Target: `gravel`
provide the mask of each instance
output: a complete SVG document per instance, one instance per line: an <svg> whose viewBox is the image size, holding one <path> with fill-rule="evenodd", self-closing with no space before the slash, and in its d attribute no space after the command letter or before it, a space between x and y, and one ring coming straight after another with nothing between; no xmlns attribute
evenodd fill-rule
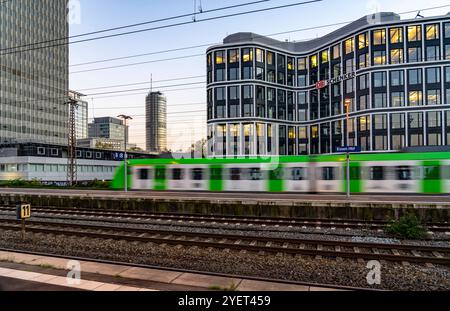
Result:
<svg viewBox="0 0 450 311"><path fill-rule="evenodd" d="M368 262L359 262L351 260L319 259L303 256L262 254L206 249L194 247L182 247L157 245L152 243L132 243L124 241L116 241L60 236L36 234L28 233L26 241L20 241L20 232L0 231L0 247L70 256L75 256L161 266L165 267L196 270L248 276L255 276L286 280L370 288L394 290L450 290L450 268L441 266L427 267L413 264L409 265L403 265L387 262L381 262L381 285L368 285L366 278L369 270L366 266Z"/></svg>

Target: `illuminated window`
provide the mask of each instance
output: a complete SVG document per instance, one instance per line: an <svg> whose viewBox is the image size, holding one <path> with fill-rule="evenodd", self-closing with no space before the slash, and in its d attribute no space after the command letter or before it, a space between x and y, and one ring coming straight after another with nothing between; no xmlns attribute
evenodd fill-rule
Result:
<svg viewBox="0 0 450 311"><path fill-rule="evenodd" d="M274 65L274 53L272 52L267 52L267 64L270 65Z"/></svg>
<svg viewBox="0 0 450 311"><path fill-rule="evenodd" d="M359 56L359 67L360 69L365 68L369 66L369 55L370 54L366 53Z"/></svg>
<svg viewBox="0 0 450 311"><path fill-rule="evenodd" d="M317 57L317 55L314 55L310 57L310 60L311 68L317 68L318 64Z"/></svg>
<svg viewBox="0 0 450 311"><path fill-rule="evenodd" d="M352 38L345 41L345 53L348 54L353 52L354 50L354 39Z"/></svg>
<svg viewBox="0 0 450 311"><path fill-rule="evenodd" d="M402 28L392 28L388 31L390 31L390 43L394 44L397 43L402 43L403 41L403 32Z"/></svg>
<svg viewBox="0 0 450 311"><path fill-rule="evenodd" d="M237 49L232 49L234 50L229 50L228 55L228 60L230 64L239 62L239 50Z"/></svg>
<svg viewBox="0 0 450 311"><path fill-rule="evenodd" d="M409 94L409 106L421 106L422 104L423 96L422 91L410 91Z"/></svg>
<svg viewBox="0 0 450 311"><path fill-rule="evenodd" d="M373 32L373 45L381 45L386 44L386 32L383 28L382 30L377 30Z"/></svg>
<svg viewBox="0 0 450 311"><path fill-rule="evenodd" d="M369 129L370 123L369 118L368 116L364 116L359 118L359 131L368 131Z"/></svg>
<svg viewBox="0 0 450 311"><path fill-rule="evenodd" d="M439 39L439 25L437 24L433 24L435 25L427 25L426 28L426 40L432 40Z"/></svg>
<svg viewBox="0 0 450 311"><path fill-rule="evenodd" d="M319 135L318 126L312 126L311 129L311 135L313 139L317 139Z"/></svg>
<svg viewBox="0 0 450 311"><path fill-rule="evenodd" d="M207 65L210 67L212 64L212 58L211 54L208 54L207 57Z"/></svg>
<svg viewBox="0 0 450 311"><path fill-rule="evenodd" d="M420 41L421 39L421 26L417 25L418 26L409 26L408 29L408 40L409 42Z"/></svg>
<svg viewBox="0 0 450 311"><path fill-rule="evenodd" d="M362 34L358 35L358 45L359 49L363 49L367 47L368 47L369 44L368 37L367 33Z"/></svg>
<svg viewBox="0 0 450 311"><path fill-rule="evenodd" d="M256 62L263 63L264 63L264 51L260 49L256 49Z"/></svg>
<svg viewBox="0 0 450 311"><path fill-rule="evenodd" d="M374 65L382 65L386 64L386 52L384 51L377 51L373 52L373 61Z"/></svg>
<svg viewBox="0 0 450 311"><path fill-rule="evenodd" d="M294 59L289 57L287 59L287 69L290 71L294 70Z"/></svg>
<svg viewBox="0 0 450 311"><path fill-rule="evenodd" d="M298 58L298 68L299 72L301 70L305 70L307 69L306 65L307 67L306 62L306 58Z"/></svg>
<svg viewBox="0 0 450 311"><path fill-rule="evenodd" d="M441 94L440 90L427 90L427 105L440 105L441 103Z"/></svg>
<svg viewBox="0 0 450 311"><path fill-rule="evenodd" d="M302 139L306 139L308 138L307 131L307 127L299 127L299 138Z"/></svg>
<svg viewBox="0 0 450 311"><path fill-rule="evenodd" d="M341 54L340 49L340 44L333 46L333 59L337 59L340 58L341 55L339 54Z"/></svg>
<svg viewBox="0 0 450 311"><path fill-rule="evenodd" d="M288 132L288 138L291 139L295 139L296 137L295 128L293 127L289 127Z"/></svg>
<svg viewBox="0 0 450 311"><path fill-rule="evenodd" d="M242 54L243 54L242 56L243 62L252 62L253 60L253 49L246 48L242 50Z"/></svg>
<svg viewBox="0 0 450 311"><path fill-rule="evenodd" d="M445 59L447 60L450 60L450 45L445 45L445 53L444 51L445 55Z"/></svg>
<svg viewBox="0 0 450 311"><path fill-rule="evenodd" d="M223 51L217 51L215 54L215 61L216 65L223 64L224 64L225 60L225 52Z"/></svg>
<svg viewBox="0 0 450 311"><path fill-rule="evenodd" d="M323 63L327 63L329 60L329 54L328 50L324 50L326 51L322 51L321 54L321 62Z"/></svg>
<svg viewBox="0 0 450 311"><path fill-rule="evenodd" d="M403 49L395 49L391 50L391 64L398 64L403 63Z"/></svg>

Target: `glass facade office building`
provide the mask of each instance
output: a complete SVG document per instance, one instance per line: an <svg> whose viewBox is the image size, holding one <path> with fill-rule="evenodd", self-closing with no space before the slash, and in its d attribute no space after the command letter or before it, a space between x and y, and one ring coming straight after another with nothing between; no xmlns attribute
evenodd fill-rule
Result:
<svg viewBox="0 0 450 311"><path fill-rule="evenodd" d="M150 152L158 153L162 153L167 151L167 98L160 92L150 92L146 98L146 150Z"/></svg>
<svg viewBox="0 0 450 311"><path fill-rule="evenodd" d="M35 49L43 45L33 45L18 49L6 50L9 48L62 38L68 37L67 8L67 0L22 0L18 1L5 1L0 4L0 65L0 143L41 142L53 144L67 144L67 106L63 104L67 102L68 86L68 49L67 45L41 49ZM18 50L30 50L19 53Z"/></svg>
<svg viewBox="0 0 450 311"><path fill-rule="evenodd" d="M238 33L225 38L223 45L211 47L207 52L207 83L208 155L212 157L233 156L335 154L337 146L360 146L364 152L378 152L397 151L407 147L450 145L450 15L402 21L396 13L381 13L379 22L373 23L366 16L323 37L303 42L283 42L251 33ZM346 125L346 100L349 104L349 126Z"/></svg>

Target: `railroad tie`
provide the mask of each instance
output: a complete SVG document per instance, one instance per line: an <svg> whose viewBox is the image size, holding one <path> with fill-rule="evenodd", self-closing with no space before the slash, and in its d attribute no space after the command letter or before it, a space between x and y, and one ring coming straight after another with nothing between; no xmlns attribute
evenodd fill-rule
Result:
<svg viewBox="0 0 450 311"><path fill-rule="evenodd" d="M299 247L299 249L304 250L306 248L305 244L300 244Z"/></svg>
<svg viewBox="0 0 450 311"><path fill-rule="evenodd" d="M284 248L288 248L289 247L289 243L284 243L282 247Z"/></svg>
<svg viewBox="0 0 450 311"><path fill-rule="evenodd" d="M272 246L272 242L267 242L266 245L266 247L271 247Z"/></svg>
<svg viewBox="0 0 450 311"><path fill-rule="evenodd" d="M324 250L323 249L323 246L320 244L317 245L317 250L320 251Z"/></svg>
<svg viewBox="0 0 450 311"><path fill-rule="evenodd" d="M416 257L422 257L422 255L415 250L411 250L411 253Z"/></svg>
<svg viewBox="0 0 450 311"><path fill-rule="evenodd" d="M443 255L436 251L433 251L432 253L435 257L439 258L443 258Z"/></svg>
<svg viewBox="0 0 450 311"><path fill-rule="evenodd" d="M240 240L238 240L233 243L236 245L240 245L242 241Z"/></svg>
<svg viewBox="0 0 450 311"><path fill-rule="evenodd" d="M255 246L257 243L257 241L253 241L249 244L252 246Z"/></svg>
<svg viewBox="0 0 450 311"><path fill-rule="evenodd" d="M335 246L335 251L337 252L341 252L341 247L339 246Z"/></svg>
<svg viewBox="0 0 450 311"><path fill-rule="evenodd" d="M392 249L392 253L396 256L400 256L400 254L398 250L394 249Z"/></svg>
<svg viewBox="0 0 450 311"><path fill-rule="evenodd" d="M378 249L376 248L372 248L372 252L377 255L381 254L380 253Z"/></svg>

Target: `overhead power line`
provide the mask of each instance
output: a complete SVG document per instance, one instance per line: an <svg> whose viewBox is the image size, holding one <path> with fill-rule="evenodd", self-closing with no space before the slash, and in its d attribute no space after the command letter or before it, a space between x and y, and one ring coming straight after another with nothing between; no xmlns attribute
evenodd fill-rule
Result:
<svg viewBox="0 0 450 311"><path fill-rule="evenodd" d="M196 15L204 14L226 10L228 10L246 6L249 6L271 1L273 0L260 0L251 2L212 9L208 10L204 10L201 12L196 12L163 18L148 21L139 23L132 24L110 28L76 35L70 36L49 40L36 42L17 46L0 49L0 51L4 51L37 45L46 43L50 43L55 42L88 36L108 32L141 26L172 20L179 19ZM11 1L12 0L7 0L3 2ZM73 43L77 42L69 42L69 44Z"/></svg>
<svg viewBox="0 0 450 311"><path fill-rule="evenodd" d="M310 0L307 1L290 4L247 11L201 19L200 20L183 22L138 30L108 35L75 41L60 43L44 46L40 46L33 48L16 51L9 51L8 50L21 48L19 47L13 47L4 49L0 49L0 51L8 51L6 52L0 54L0 56L5 55L20 53L30 51L65 45L87 42L98 40L128 35L133 34L146 32L182 26L195 23L200 23L210 21L217 20L246 15L276 10L298 6L319 2L324 0ZM33 45L42 44L40 43L36 43Z"/></svg>
<svg viewBox="0 0 450 311"><path fill-rule="evenodd" d="M141 88L137 89L131 89L115 91L98 93L87 94L86 96L106 95L110 94L121 93L137 91L148 90L148 88ZM193 85L204 84L207 82L203 81L202 82L184 83L182 84L166 85L160 87L161 89L164 88L168 88L182 86L188 86Z"/></svg>

